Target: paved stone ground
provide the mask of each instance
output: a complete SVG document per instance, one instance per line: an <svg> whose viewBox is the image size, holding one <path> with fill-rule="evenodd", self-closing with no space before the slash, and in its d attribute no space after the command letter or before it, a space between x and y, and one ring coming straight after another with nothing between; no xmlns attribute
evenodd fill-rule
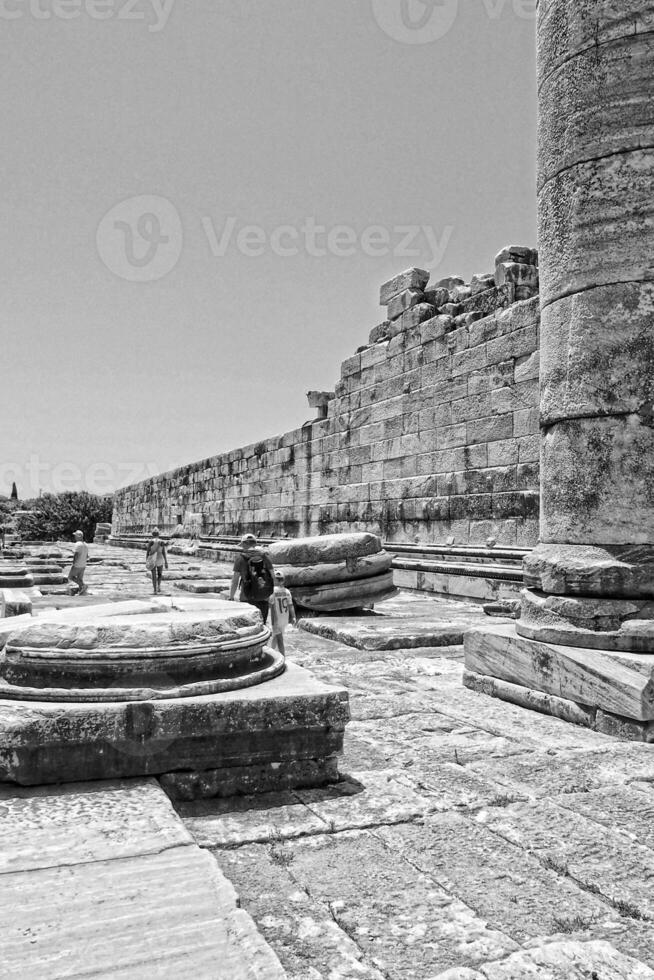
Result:
<svg viewBox="0 0 654 980"><path fill-rule="evenodd" d="M480 615L478 606L404 594L382 607L388 615L347 623L348 617L330 617L327 632L341 640L292 629L287 633L288 656L326 680L349 688L353 719L346 731L342 781L331 788L177 806L194 840L214 858L292 980L381 980L518 980L522 978L606 980L654 980L654 746L621 742L462 688L462 645L376 649L375 624L397 643L398 621L412 645L427 635L435 643L433 624L471 622ZM123 563L89 569L90 602L147 595L151 592L140 553L94 547L93 552ZM227 568L203 563L206 579L229 573ZM175 558L170 563L182 573L187 563Z"/></svg>

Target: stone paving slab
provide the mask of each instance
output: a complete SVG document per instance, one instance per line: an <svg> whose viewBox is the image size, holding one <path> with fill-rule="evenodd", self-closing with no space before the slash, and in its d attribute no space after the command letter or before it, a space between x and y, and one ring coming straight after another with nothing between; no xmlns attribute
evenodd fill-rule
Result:
<svg viewBox="0 0 654 980"><path fill-rule="evenodd" d="M328 832L328 823L307 806L294 791L282 793L273 793L254 796L184 802L178 800L174 806L195 840L200 846L228 848L254 843L270 843L278 840Z"/></svg>
<svg viewBox="0 0 654 980"><path fill-rule="evenodd" d="M372 831L389 849L393 861L398 855L458 896L492 927L500 929L519 943L546 933L554 935L564 930L569 922L585 924L580 932L588 932L594 922L619 918L615 913L609 914L605 905L594 896L579 889L572 881L561 879L554 870L547 868L517 845L498 837L487 824L489 813L502 813L504 808L496 807L475 816L454 813L432 814L421 824L379 828Z"/></svg>
<svg viewBox="0 0 654 980"><path fill-rule="evenodd" d="M224 874L236 884L242 900L256 920L264 938L274 947L289 980L388 980L388 975L381 972L364 958L364 952L353 938L339 925L329 904L313 896L311 886L300 884L292 874L293 857L282 844L273 843L268 846L258 844L214 852L215 858Z"/></svg>
<svg viewBox="0 0 654 980"><path fill-rule="evenodd" d="M156 854L173 847L192 844L194 839L181 822L171 819L170 803L155 780L117 780L112 782L84 783L28 788L0 784L0 873L14 872L130 857L134 855Z"/></svg>
<svg viewBox="0 0 654 980"><path fill-rule="evenodd" d="M557 804L582 815L609 829L619 832L654 851L654 794L640 787L644 785L635 782L624 786L612 787L576 794L571 794L557 798Z"/></svg>
<svg viewBox="0 0 654 980"><path fill-rule="evenodd" d="M654 850L627 838L620 833L605 827L600 832L596 822L548 801L540 801L517 803L497 812L489 811L486 823L495 833L516 844L528 853L533 854L544 864L573 879L587 890L605 897L618 909L634 919L644 919L652 922L652 934L654 938Z"/></svg>
<svg viewBox="0 0 654 980"><path fill-rule="evenodd" d="M529 980L533 978L540 980L654 980L654 971L616 950L607 942L590 942L586 943L563 941L536 948L514 953L501 962L487 963L479 970L455 969L444 972L429 980Z"/></svg>
<svg viewBox="0 0 654 980"><path fill-rule="evenodd" d="M601 751L589 750L548 749L543 753L504 760L487 759L481 762L474 760L470 766L509 785L515 785L537 797L557 796L566 794L591 791L641 778L650 778L654 772L654 751L647 757L635 753L630 760L615 754L609 746L604 745Z"/></svg>
<svg viewBox="0 0 654 980"><path fill-rule="evenodd" d="M491 928L462 901L404 860L393 860L384 844L368 831L354 831L334 836L328 835L288 842L284 848L290 859L289 867L294 879L329 906L336 921L367 955L371 964L387 975L426 978L448 967L456 965L472 965L503 956L519 947L503 932ZM344 864L349 871L345 876L342 872Z"/></svg>
<svg viewBox="0 0 654 980"><path fill-rule="evenodd" d="M261 938L249 916L239 908L237 895L210 855L194 845L159 786L151 780L71 785L63 790L20 790L13 799L4 791L0 806L0 831L5 852L0 882L0 976L14 978L115 977L177 980L182 976L228 980L282 980L284 973L273 953Z"/></svg>

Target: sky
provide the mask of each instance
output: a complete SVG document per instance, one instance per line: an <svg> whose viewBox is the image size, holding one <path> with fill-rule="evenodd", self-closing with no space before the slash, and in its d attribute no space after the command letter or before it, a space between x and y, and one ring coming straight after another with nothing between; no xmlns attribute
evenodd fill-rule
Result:
<svg viewBox="0 0 654 980"><path fill-rule="evenodd" d="M294 429L315 415L306 402L307 390L333 390L342 364L385 316L379 305L379 284L411 265L426 268L437 278L492 271L494 254L505 244L535 244L535 2L526 0L0 0L0 45L3 99L0 233L4 275L0 404L0 494L16 480L22 500L46 491L81 489L104 493L156 473Z"/></svg>

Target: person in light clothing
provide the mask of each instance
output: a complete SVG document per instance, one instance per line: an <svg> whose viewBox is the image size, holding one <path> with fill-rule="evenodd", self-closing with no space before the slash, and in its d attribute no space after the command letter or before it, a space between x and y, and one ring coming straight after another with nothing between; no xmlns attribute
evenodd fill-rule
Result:
<svg viewBox="0 0 654 980"><path fill-rule="evenodd" d="M284 638L284 631L289 622L296 624L296 615L291 592L284 586L284 574L280 571L274 572L275 588L269 600L272 634L271 647L276 650L285 655Z"/></svg>
<svg viewBox="0 0 654 980"><path fill-rule="evenodd" d="M84 583L84 575L88 559L88 546L84 543L82 530L77 530L74 534L75 545L73 551L73 562L68 577L68 581L78 586L78 595L82 595L86 594L88 590Z"/></svg>

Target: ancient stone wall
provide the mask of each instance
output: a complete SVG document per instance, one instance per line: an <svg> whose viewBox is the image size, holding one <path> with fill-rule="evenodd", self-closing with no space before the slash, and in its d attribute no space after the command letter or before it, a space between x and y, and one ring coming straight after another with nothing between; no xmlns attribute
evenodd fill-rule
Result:
<svg viewBox="0 0 654 980"><path fill-rule="evenodd" d="M510 248L497 255L495 274L474 277L470 285L453 276L428 287L428 274L414 268L383 285L380 297L389 318L371 331L369 342L343 363L335 393L311 392L308 399L320 417L296 430L180 468L117 492L113 521L114 534L147 530L155 524L168 533L192 518L205 534L238 534L250 530L264 535L307 534L370 529L388 540L482 544L492 535L500 545L534 545L537 539L539 508L538 370L539 333L537 253L525 248Z"/></svg>

